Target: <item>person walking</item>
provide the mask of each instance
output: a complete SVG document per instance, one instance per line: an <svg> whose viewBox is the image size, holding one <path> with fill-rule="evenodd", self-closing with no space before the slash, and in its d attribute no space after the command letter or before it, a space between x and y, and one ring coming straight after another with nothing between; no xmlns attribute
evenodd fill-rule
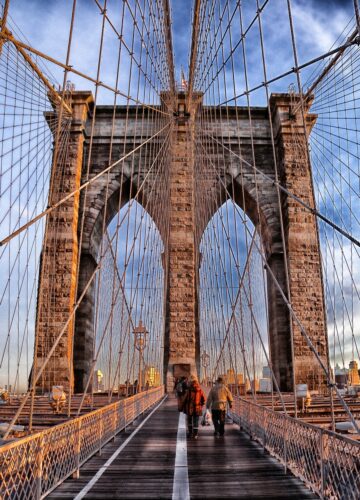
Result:
<svg viewBox="0 0 360 500"><path fill-rule="evenodd" d="M198 437L199 419L202 414L202 408L205 403L205 395L200 386L195 376L191 376L190 380L190 384L186 392L184 399L183 406L183 410L187 417L188 433L188 437L194 437L196 440Z"/></svg>
<svg viewBox="0 0 360 500"><path fill-rule="evenodd" d="M218 377L218 378L214 386L211 390L208 396L206 404L206 408L209 409L211 408L212 415L212 419L214 426L214 435L218 437L219 436L224 436L225 430L225 426L226 408L228 402L230 408L232 407L233 399L232 395L230 391L226 386L222 377Z"/></svg>

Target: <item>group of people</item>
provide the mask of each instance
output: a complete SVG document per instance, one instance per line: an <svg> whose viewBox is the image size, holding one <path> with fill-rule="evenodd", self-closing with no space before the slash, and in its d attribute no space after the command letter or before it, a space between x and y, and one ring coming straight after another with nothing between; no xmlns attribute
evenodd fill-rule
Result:
<svg viewBox="0 0 360 500"><path fill-rule="evenodd" d="M233 398L231 392L226 386L222 377L218 377L215 384L209 393L207 399L196 377L191 375L189 382L187 377L183 377L175 384L175 388L178 401L178 410L184 412L187 416L188 436L198 439L199 422L200 418L203 414L203 408L206 401L206 410L211 410L212 421L214 426L214 435L218 437L224 436L225 428L225 421L227 405L232 408Z"/></svg>

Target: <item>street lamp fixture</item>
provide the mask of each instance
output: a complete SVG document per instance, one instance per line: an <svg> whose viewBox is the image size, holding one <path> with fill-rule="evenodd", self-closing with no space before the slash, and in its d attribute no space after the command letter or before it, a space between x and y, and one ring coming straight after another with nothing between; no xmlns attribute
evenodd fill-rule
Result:
<svg viewBox="0 0 360 500"><path fill-rule="evenodd" d="M138 380L138 392L142 391L142 378L141 365L143 356L143 352L146 347L147 338L148 332L142 322L142 320L139 320L139 325L133 329L134 339L134 344L135 348L139 351L139 357Z"/></svg>
<svg viewBox="0 0 360 500"><path fill-rule="evenodd" d="M204 368L204 379L206 385L207 383L207 369L210 363L210 358L209 354L205 351L204 350L201 356L202 367Z"/></svg>

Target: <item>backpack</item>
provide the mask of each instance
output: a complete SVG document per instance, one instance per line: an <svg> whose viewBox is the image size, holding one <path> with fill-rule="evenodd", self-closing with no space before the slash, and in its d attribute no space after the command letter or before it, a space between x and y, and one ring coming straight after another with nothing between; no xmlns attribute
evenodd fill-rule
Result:
<svg viewBox="0 0 360 500"><path fill-rule="evenodd" d="M183 395L184 391L183 382L181 381L177 383L176 388L177 395L179 396Z"/></svg>

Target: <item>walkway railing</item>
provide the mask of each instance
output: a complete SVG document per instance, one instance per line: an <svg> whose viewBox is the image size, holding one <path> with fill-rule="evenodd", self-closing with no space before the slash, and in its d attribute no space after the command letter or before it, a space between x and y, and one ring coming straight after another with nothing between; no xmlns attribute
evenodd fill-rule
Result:
<svg viewBox="0 0 360 500"><path fill-rule="evenodd" d="M254 439L258 442L284 465L285 470L289 469L294 475L298 477L314 492L322 498L332 500L356 500L360 498L360 443L356 441L343 436L274 411L237 397L230 416Z"/></svg>
<svg viewBox="0 0 360 500"><path fill-rule="evenodd" d="M80 466L96 453L101 451L102 447L118 433L129 425L142 413L162 398L164 394L164 387L162 386L117 402L64 423L0 447L0 500L17 498L23 500L28 500L40 499L47 495L70 475L79 473Z"/></svg>

